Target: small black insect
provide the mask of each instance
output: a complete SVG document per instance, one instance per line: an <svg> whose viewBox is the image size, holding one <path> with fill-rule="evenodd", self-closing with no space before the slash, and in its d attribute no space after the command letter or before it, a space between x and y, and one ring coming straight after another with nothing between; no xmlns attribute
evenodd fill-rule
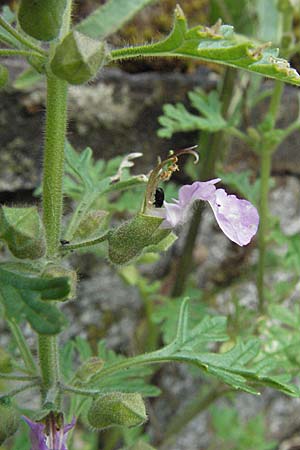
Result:
<svg viewBox="0 0 300 450"><path fill-rule="evenodd" d="M61 245L66 245L70 243L70 241L62 239L63 240L60 240Z"/></svg>
<svg viewBox="0 0 300 450"><path fill-rule="evenodd" d="M156 208L160 208L162 207L164 202L164 198L165 198L163 189L159 187L158 189L157 187L154 197L154 201L153 203Z"/></svg>

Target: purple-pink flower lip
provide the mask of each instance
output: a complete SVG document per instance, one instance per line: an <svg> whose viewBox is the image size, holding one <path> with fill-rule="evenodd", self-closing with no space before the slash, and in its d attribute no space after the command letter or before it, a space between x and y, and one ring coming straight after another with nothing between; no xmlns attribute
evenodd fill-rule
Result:
<svg viewBox="0 0 300 450"><path fill-rule="evenodd" d="M172 203L164 202L163 207L159 210L154 211L154 214L164 219L161 226L164 228L173 228L186 220L188 210L195 200L199 200L208 201L212 209L218 224L225 235L232 241L241 246L247 245L256 233L259 225L259 216L256 208L247 200L237 198L235 195L228 195L224 189L216 189L215 185L222 180L218 178L203 182L197 181L189 185L182 186L179 191L178 200L174 198Z"/></svg>
<svg viewBox="0 0 300 450"><path fill-rule="evenodd" d="M60 427L62 428L57 427L55 421L51 424L49 432L46 432L46 425L41 422L35 422L25 416L22 416L22 419L28 424L30 428L31 450L67 450L66 441L67 437L67 433L74 427L76 421L74 416L71 423Z"/></svg>

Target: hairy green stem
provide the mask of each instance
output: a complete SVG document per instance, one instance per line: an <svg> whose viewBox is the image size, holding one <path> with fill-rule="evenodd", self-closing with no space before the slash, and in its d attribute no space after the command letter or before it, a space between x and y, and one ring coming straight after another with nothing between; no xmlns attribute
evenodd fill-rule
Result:
<svg viewBox="0 0 300 450"><path fill-rule="evenodd" d="M110 232L106 232L106 233L99 237L94 239L73 244L66 244L62 245L61 250L62 252L74 250L97 245L100 243L101 243L108 239L109 233Z"/></svg>
<svg viewBox="0 0 300 450"><path fill-rule="evenodd" d="M13 390L0 396L0 400L6 397L10 397L10 398L29 389L32 389L38 387L38 385L36 381L35 382L29 383Z"/></svg>
<svg viewBox="0 0 300 450"><path fill-rule="evenodd" d="M67 119L67 82L52 75L47 75L46 129L44 161L43 190L43 219L46 233L47 251L48 257L56 257L60 242L61 224L62 208L63 204L62 191L64 164L64 155L65 139Z"/></svg>
<svg viewBox="0 0 300 450"><path fill-rule="evenodd" d="M38 381L39 379L39 377L16 375L18 374L4 373L0 373L0 379L10 380L21 381L30 381L34 380Z"/></svg>
<svg viewBox="0 0 300 450"><path fill-rule="evenodd" d="M199 202L194 211L189 226L181 255L178 262L175 280L172 292L173 297L181 296L184 291L188 275L190 274L193 260L193 254L200 224L203 210L202 202ZM213 177L215 172L215 165L221 149L223 145L223 132L219 132L209 136L206 132L201 134L199 143L201 168L200 169L200 178L204 181ZM222 103L222 114L226 117L229 108L236 77L236 72L232 69L226 69L220 96Z"/></svg>
<svg viewBox="0 0 300 450"><path fill-rule="evenodd" d="M48 391L56 387L58 380L58 357L56 343L58 339L54 336L50 336L38 335L39 360L42 380L41 390L42 398L43 402L47 396Z"/></svg>
<svg viewBox="0 0 300 450"><path fill-rule="evenodd" d="M17 49L6 49L0 48L0 56L6 57L13 56L23 56L28 57L33 56L43 59L45 57L36 52L32 51Z"/></svg>
<svg viewBox="0 0 300 450"><path fill-rule="evenodd" d="M58 78L51 74L47 74L47 83L46 121L45 134L44 162L43 183L43 221L45 229L47 248L47 254L48 258L57 258L60 245L61 223L63 208L63 183L65 152L65 139L67 127L67 105L68 83ZM57 389L59 381L59 353L57 336L52 336L38 335L39 360L42 379L41 391L42 399L44 401L48 399L49 395L59 404L61 399ZM63 18L63 24L61 30L60 39L63 39L68 32L70 26L72 5L72 0L68 0L66 11Z"/></svg>
<svg viewBox="0 0 300 450"><path fill-rule="evenodd" d="M62 391L67 392L73 393L78 395L89 396L93 397L97 395L103 394L106 392L105 391L97 389L88 389L76 388L78 387L62 384L59 385L59 386Z"/></svg>
<svg viewBox="0 0 300 450"><path fill-rule="evenodd" d="M28 372L33 374L37 374L37 369L35 361L21 330L19 326L15 320L10 318L7 322L18 347L22 358L26 368Z"/></svg>
<svg viewBox="0 0 300 450"><path fill-rule="evenodd" d="M268 231L268 218L269 210L268 206L269 184L269 180L271 173L271 165L272 155L278 145L271 146L263 137L261 148L261 172L260 195L259 211L260 217L260 222L258 239L259 255L257 281L257 288L259 304L259 310L262 314L265 310L265 297L264 284L265 274L266 252L267 243L266 239ZM266 118L270 131L275 128L284 86L282 82L276 80L270 102L269 109ZM290 32L292 28L292 23L293 19L292 8L288 7L282 11L283 13L283 37L281 41L283 52L289 44L285 38L286 33Z"/></svg>
<svg viewBox="0 0 300 450"><path fill-rule="evenodd" d="M257 288L259 303L259 309L260 313L264 313L265 309L265 295L264 284L266 264L266 254L269 214L268 200L269 192L269 181L271 174L271 167L272 155L276 147L272 146L272 147L263 139L261 144L260 153L261 151L260 164L260 193L259 210L260 222L258 236L259 259L258 263L257 284ZM267 116L271 129L274 129L278 113L283 90L283 82L276 81L273 93L271 99L269 109Z"/></svg>
<svg viewBox="0 0 300 450"><path fill-rule="evenodd" d="M27 38L10 25L4 18L0 16L0 27L2 27L3 28L22 44L28 48L32 49L33 50L39 54L40 55L45 56L49 55L47 51L34 44L31 40Z"/></svg>
<svg viewBox="0 0 300 450"><path fill-rule="evenodd" d="M61 222L63 201L62 194L62 190L64 166L64 156L65 138L67 119L67 83L59 79L52 75L47 75L47 82L46 127L44 161L43 190L43 220L45 229L47 246L47 254L49 258L53 258L57 257L60 244ZM43 400L45 399L48 390L57 384L59 376L59 365L57 343L57 337L40 335L38 339L39 351L39 359L43 383L41 389Z"/></svg>

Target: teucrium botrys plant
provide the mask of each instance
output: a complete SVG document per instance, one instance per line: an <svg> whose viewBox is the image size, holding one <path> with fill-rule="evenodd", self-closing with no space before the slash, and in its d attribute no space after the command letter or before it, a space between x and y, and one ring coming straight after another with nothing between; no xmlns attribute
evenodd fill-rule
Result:
<svg viewBox="0 0 300 450"><path fill-rule="evenodd" d="M76 288L76 274L63 266L63 259L69 251L94 246L108 240L108 255L112 263L118 266L128 264L148 251L157 252L166 249L175 239L172 229L185 219L187 209L196 201L208 201L222 230L232 241L245 246L256 233L258 222L257 210L248 202L214 187L219 179L201 181L182 187L173 203L156 200L158 184L168 180L177 167L178 156L183 153L194 153L192 149L172 153L146 176L132 176L126 172L139 153L124 157L115 173L104 173L93 163L91 150L87 149L78 156L66 141L68 84L82 84L94 78L102 66L112 61L140 56L184 56L223 64L300 85L300 77L286 61L277 57L277 51L235 34L232 27L219 22L211 28L200 26L189 29L181 7L176 7L173 30L165 40L152 44L110 50L102 39L123 24L137 9L136 1L126 0L126 11L121 15L118 10L118 0L110 0L93 15L74 28L71 24L72 1L21 0L16 28L0 17L0 40L8 46L0 49L0 56L22 55L45 76L47 88L45 136L43 160L42 215L33 207L2 207L0 213L0 238L16 259L0 264L0 298L4 314L23 360L22 373L14 373L0 364L0 378L27 383L0 398L0 403L7 425L1 431L2 441L14 433L18 424L10 398L25 390L39 388L41 396L41 408L33 417L24 419L31 429L32 442L37 439L42 449L66 450L66 439L76 423L71 414L80 415L82 406L78 398L86 399L84 416L94 428L99 429L115 426L135 426L144 422L147 418L142 395L158 395L157 390L141 379L149 375L148 366L173 361L189 363L236 389L256 394L258 385L269 385L290 395L298 395L297 388L281 378L271 375L260 352L259 340L239 341L226 352L211 352L206 343L228 341L225 318L205 316L194 328L189 327L188 300L183 301L178 317L177 331L173 340L163 348L129 358L120 358L101 353L91 360L89 354L72 375L65 373L59 362L58 335L66 324L58 303L74 298ZM111 229L107 220L108 213L94 206L99 197L140 185L145 185L145 196L140 212L128 221ZM77 196L78 204L64 231L62 227L64 181ZM18 325L25 318L37 334L38 348L38 363L34 358ZM65 395L74 396L69 413L64 402ZM0 85L6 81L6 71L0 67ZM104 25L88 27L89 20ZM111 24L103 23L111 12ZM64 180L65 170L73 180ZM150 2L140 0L140 8ZM250 367L254 358L257 364Z"/></svg>

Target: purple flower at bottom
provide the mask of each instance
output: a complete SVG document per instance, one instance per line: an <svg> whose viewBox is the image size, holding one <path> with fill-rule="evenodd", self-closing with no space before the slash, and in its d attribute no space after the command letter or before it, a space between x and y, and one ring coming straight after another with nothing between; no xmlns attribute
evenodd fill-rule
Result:
<svg viewBox="0 0 300 450"><path fill-rule="evenodd" d="M52 430L49 431L49 433L45 433L46 425L40 422L33 422L28 417L22 416L23 420L28 424L30 428L31 450L67 450L66 443L67 435L68 431L74 427L75 423L75 418L73 418L71 423L66 425L59 429L55 425L53 422Z"/></svg>
<svg viewBox="0 0 300 450"><path fill-rule="evenodd" d="M215 184L222 180L214 179L204 182L197 181L190 185L186 185L180 188L179 193L179 200L173 199L174 203L170 203L164 202L163 208L155 211L155 215L165 218L161 226L164 228L172 228L186 220L188 209L195 200L201 200L208 201L213 211L218 224L225 235L232 241L241 246L247 245L258 230L259 216L256 208L247 200L238 199L235 195L228 195L224 189L216 189Z"/></svg>

